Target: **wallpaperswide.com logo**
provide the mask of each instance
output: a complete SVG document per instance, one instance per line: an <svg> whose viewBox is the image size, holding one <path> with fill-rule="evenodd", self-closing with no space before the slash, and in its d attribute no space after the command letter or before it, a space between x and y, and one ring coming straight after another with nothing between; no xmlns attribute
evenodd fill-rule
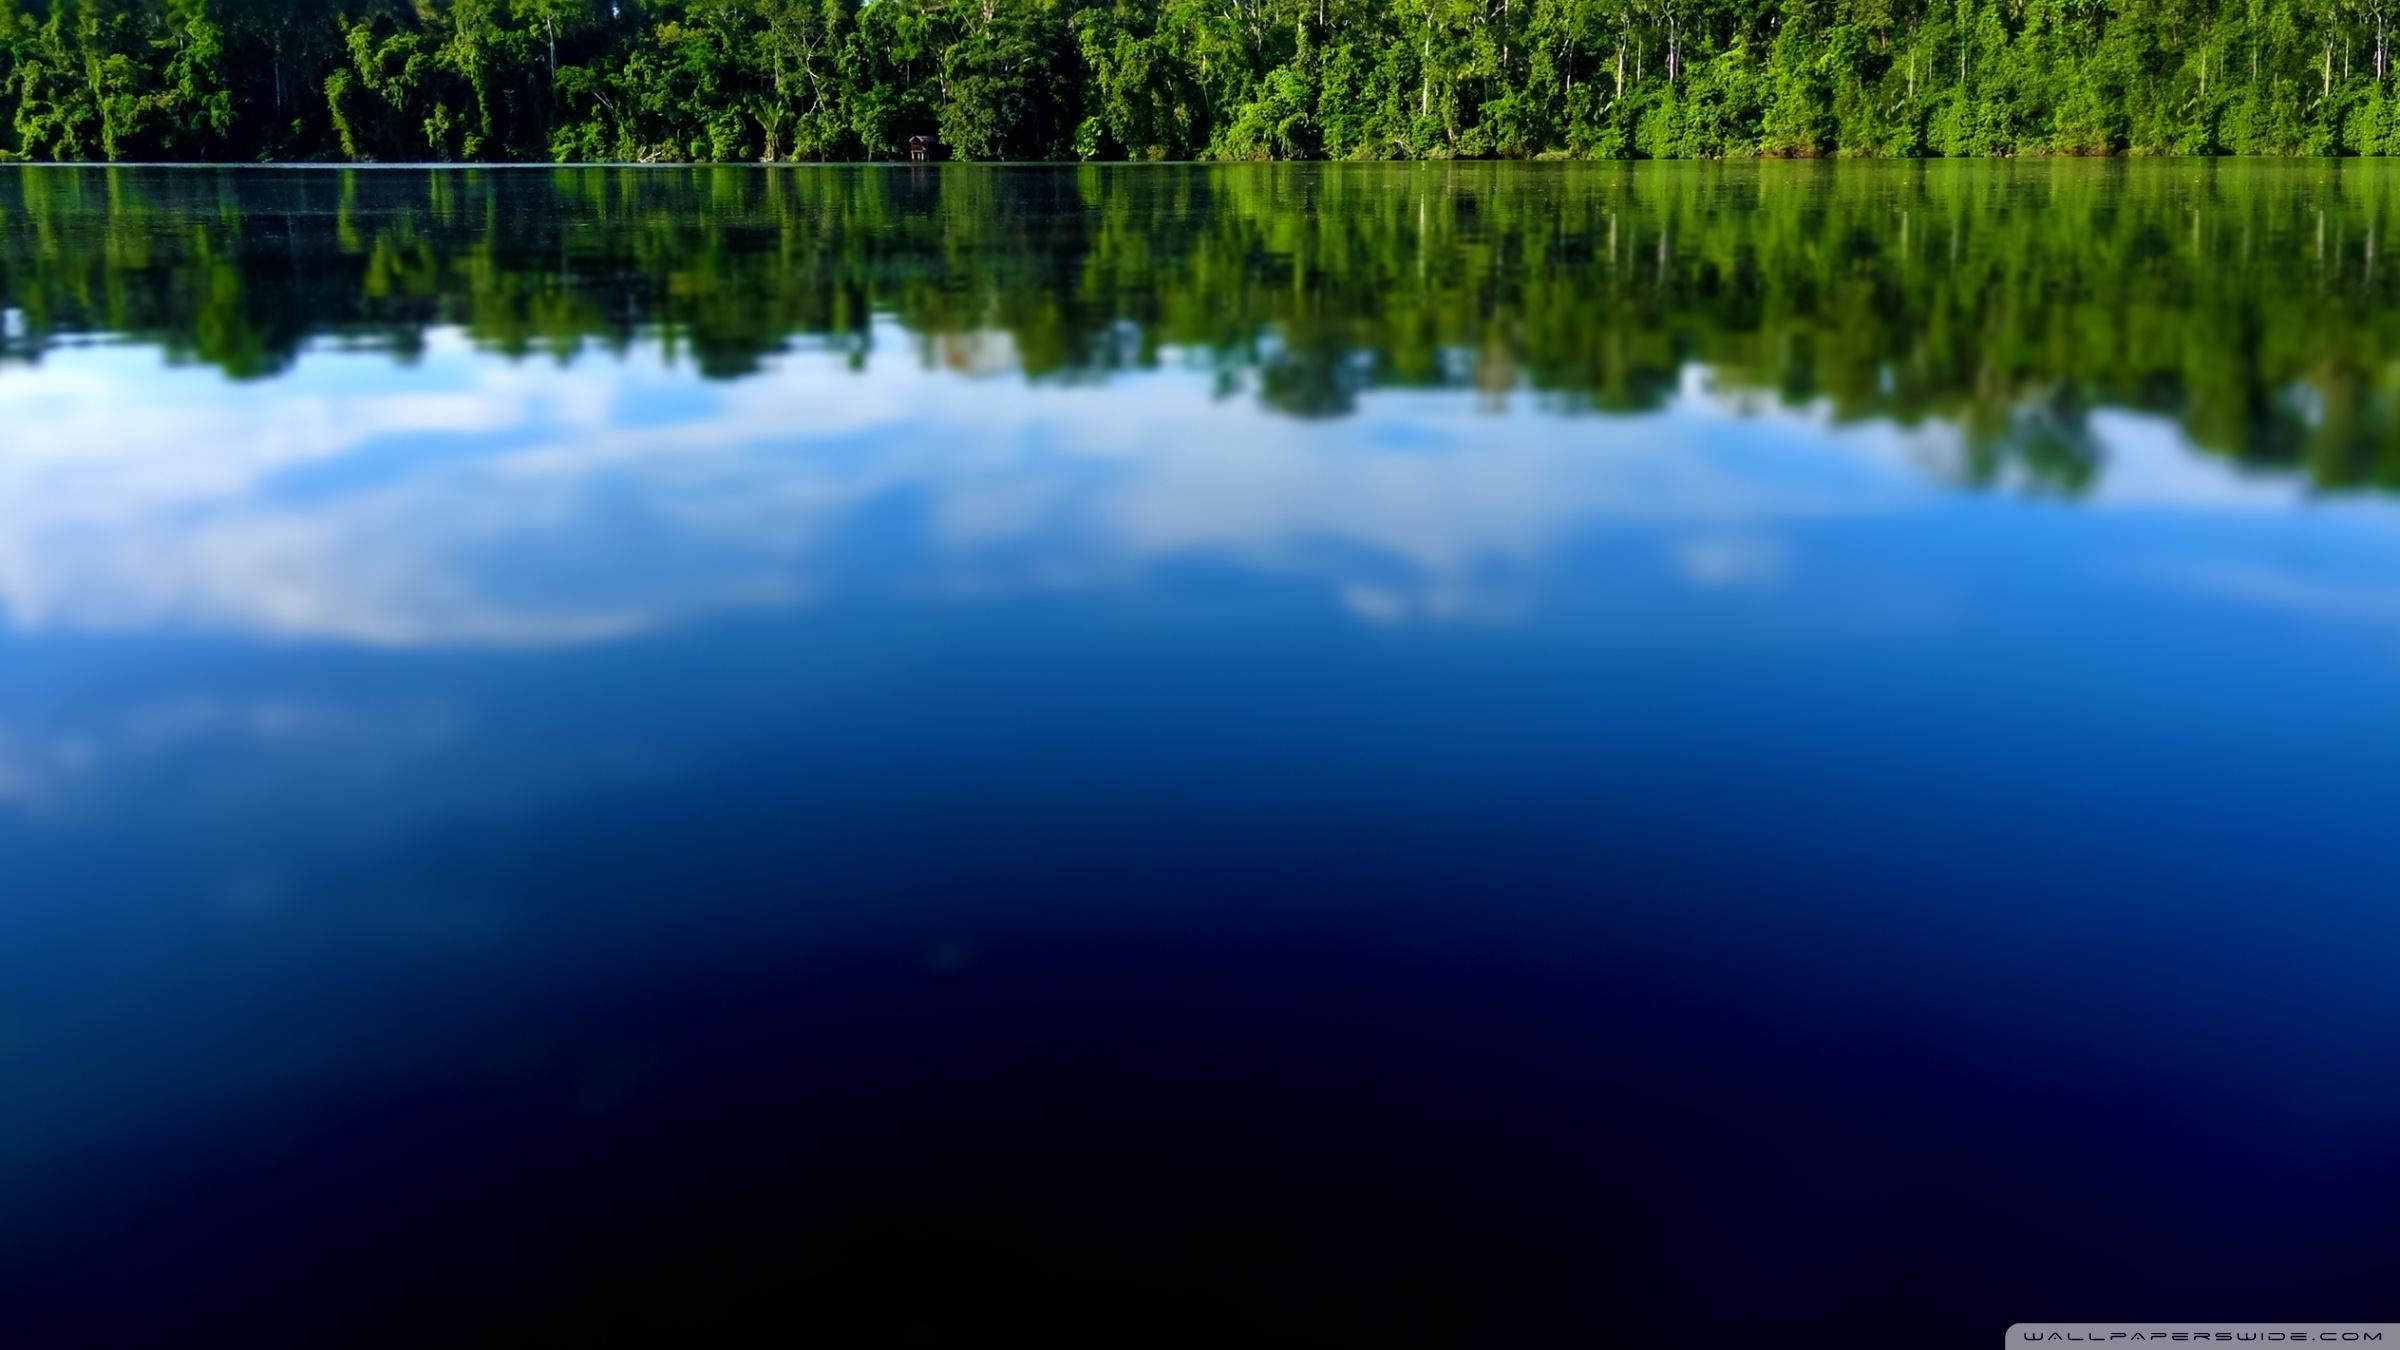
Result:
<svg viewBox="0 0 2400 1350"><path fill-rule="evenodd" d="M2092 1323L2016 1324L2007 1331L2007 1346L2090 1344L2125 1346L2152 1346L2178 1344L2277 1344L2387 1346L2400 1350L2400 1323L2229 1323L2167 1322L2098 1324Z"/></svg>

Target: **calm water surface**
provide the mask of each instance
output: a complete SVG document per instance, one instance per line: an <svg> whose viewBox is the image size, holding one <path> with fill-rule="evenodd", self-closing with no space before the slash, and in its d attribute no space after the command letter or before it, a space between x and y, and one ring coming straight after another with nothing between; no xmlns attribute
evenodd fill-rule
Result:
<svg viewBox="0 0 2400 1350"><path fill-rule="evenodd" d="M2372 164L1019 169L1015 170L0 171L0 1334L11 1345L702 1342L760 1321L828 1344L1576 1345L1610 1322L1802 1345L1864 1327L1916 1346L1982 1344L2020 1318L2338 1319L2400 1312L2400 258L2400 170Z"/></svg>

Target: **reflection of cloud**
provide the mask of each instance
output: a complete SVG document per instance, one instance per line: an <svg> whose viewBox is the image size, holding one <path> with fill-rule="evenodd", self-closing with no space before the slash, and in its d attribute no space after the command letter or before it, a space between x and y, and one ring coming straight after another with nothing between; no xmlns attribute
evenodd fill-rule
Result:
<svg viewBox="0 0 2400 1350"><path fill-rule="evenodd" d="M1019 362L1013 335L1001 330L981 330L971 332L933 336L924 340L942 367L955 373L977 375L999 374L1017 370Z"/></svg>
<svg viewBox="0 0 2400 1350"><path fill-rule="evenodd" d="M34 377L0 384L0 412L18 431L0 456L0 599L18 627L131 628L175 624L385 644L547 644L609 638L707 609L790 601L858 568L859 530L884 530L869 581L949 589L1108 584L1169 556L1213 556L1320 578L1357 610L1389 617L1493 614L1516 602L1482 576L1495 562L1522 565L1594 521L1716 520L1856 508L1856 483L1758 482L1698 444L1707 409L1639 419L1492 419L1452 394L1382 394L1338 424L1279 419L1181 372L1131 376L1102 391L1011 381L962 382L908 362L875 362L863 375L815 355L779 362L754 380L704 388L646 356L569 368L493 363L453 334L436 334L421 365L399 371L370 356L314 352L276 384L231 386L202 371L158 371L124 348L62 355ZM913 515L882 521L878 503L906 503Z"/></svg>
<svg viewBox="0 0 2400 1350"><path fill-rule="evenodd" d="M2096 486L2095 501L2104 505L2267 510L2284 509L2305 498L2306 482L2292 475L2270 475L2247 470L2232 461L2195 454L2178 426L2167 417L2118 411L2100 411L2090 417L2091 430L2106 456L2105 470Z"/></svg>
<svg viewBox="0 0 2400 1350"><path fill-rule="evenodd" d="M2354 623L2400 625L2400 587L2331 581L2272 566L2237 560L2213 560L2176 566L2164 572L2176 584L2224 599L2320 618Z"/></svg>
<svg viewBox="0 0 2400 1350"><path fill-rule="evenodd" d="M0 734L0 806L30 806L43 804L49 798L49 784L40 764L32 756L16 747L4 734Z"/></svg>
<svg viewBox="0 0 2400 1350"><path fill-rule="evenodd" d="M1779 581L1787 564L1786 551L1778 540L1761 535L1719 534L1696 535L1683 540L1675 549L1675 559L1682 573L1695 584L1707 587L1764 586Z"/></svg>
<svg viewBox="0 0 2400 1350"><path fill-rule="evenodd" d="M370 641L555 639L620 631L626 622L610 613L508 612L443 569L421 566L429 554L453 553L480 533L514 531L545 506L525 499L505 506L407 486L354 493L306 506L276 504L266 493L278 476L397 440L443 443L515 432L531 420L533 398L509 372L497 369L485 388L353 391L326 385L227 387L205 371L153 371L145 353L103 350L60 357L27 377L0 381L0 419L11 431L0 453L0 600L20 627L123 628L177 622ZM540 411L552 424L572 424L568 405L556 402Z"/></svg>
<svg viewBox="0 0 2400 1350"><path fill-rule="evenodd" d="M1390 589L1368 585L1356 585L1343 590L1342 597L1344 605L1359 618L1376 623L1396 623L1408 617L1409 605L1406 597Z"/></svg>
<svg viewBox="0 0 2400 1350"><path fill-rule="evenodd" d="M1456 397L1407 395L1370 401L1356 418L1334 425L1260 420L1238 406L1218 415L1213 434L1160 441L1097 507L1118 535L1138 553L1229 552L1253 558L1283 557L1330 542L1375 549L1432 574L1450 574L1494 558L1528 558L1589 523L1733 519L1851 510L1874 500L1807 484L1762 484L1711 456L1686 418L1500 420L1480 415ZM1430 446L1396 454L1372 447L1380 423L1411 423Z"/></svg>
<svg viewBox="0 0 2400 1350"><path fill-rule="evenodd" d="M82 787L134 766L153 764L167 756L231 742L252 750L339 757L369 778L394 761L440 747L452 738L448 720L428 710L344 709L318 703L271 699L180 698L130 706L79 725L50 720L37 727L0 724L0 805L35 808L60 805Z"/></svg>
<svg viewBox="0 0 2400 1350"><path fill-rule="evenodd" d="M1102 389L1013 380L962 381L914 360L873 361L862 373L815 353L780 359L747 381L708 386L646 354L567 367L495 362L454 333L434 333L418 366L319 350L275 383L231 386L205 370L163 370L136 348L58 352L39 371L0 376L0 604L18 628L126 629L178 625L378 644L544 645L602 639L729 607L781 604L847 586L907 586L948 593L1125 583L1169 558L1210 558L1313 581L1357 615L1381 622L1506 615L1529 601L1524 579L1564 540L1601 526L1657 526L1685 534L1668 559L1689 581L1710 586L1772 584L1787 567L1786 548L1761 522L1922 504L1934 490L1910 466L1924 439L1879 426L1837 427L1813 413L1731 411L1693 377L1665 411L1641 417L1489 416L1456 392L1375 392L1334 422L1278 418L1182 369L1123 376ZM2138 501L2178 503L2225 492L2224 473L2171 446L2145 453L2144 423L2105 428ZM950 356L977 369L991 350L968 343Z"/></svg>

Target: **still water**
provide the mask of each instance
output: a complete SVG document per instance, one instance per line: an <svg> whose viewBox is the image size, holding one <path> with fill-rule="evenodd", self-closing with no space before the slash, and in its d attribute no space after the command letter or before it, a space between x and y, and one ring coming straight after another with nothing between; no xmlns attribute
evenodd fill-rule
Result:
<svg viewBox="0 0 2400 1350"><path fill-rule="evenodd" d="M2388 1318L2400 1280L2400 527L2400 168L2364 163L885 170L0 170L0 1332L9 1345L707 1342L738 1325L862 1344L1573 1345L1614 1324L1802 1345L1865 1329L1913 1346L1983 1344L2021 1318Z"/></svg>

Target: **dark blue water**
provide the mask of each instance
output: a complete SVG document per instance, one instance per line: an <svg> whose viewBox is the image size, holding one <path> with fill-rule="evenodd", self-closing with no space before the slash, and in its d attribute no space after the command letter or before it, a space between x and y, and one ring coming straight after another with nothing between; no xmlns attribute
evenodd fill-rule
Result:
<svg viewBox="0 0 2400 1350"><path fill-rule="evenodd" d="M596 1343L1427 1345L1986 1343L2010 1322L2054 1316L2328 1320L2388 1315L2400 1278L2400 502L2203 452L2171 415L2100 405L2082 428L2095 471L2074 493L1959 481L1954 423L1845 418L1725 392L1696 364L1641 410L1573 413L1523 390L1367 383L1341 417L1300 418L1257 397L1251 371L1179 349L1100 378L1032 377L1018 339L915 331L884 313L844 340L795 340L729 381L667 357L677 330L640 328L621 354L513 356L467 325L431 322L410 353L324 331L248 381L93 324L0 371L0 1335L10 1345Z"/></svg>

